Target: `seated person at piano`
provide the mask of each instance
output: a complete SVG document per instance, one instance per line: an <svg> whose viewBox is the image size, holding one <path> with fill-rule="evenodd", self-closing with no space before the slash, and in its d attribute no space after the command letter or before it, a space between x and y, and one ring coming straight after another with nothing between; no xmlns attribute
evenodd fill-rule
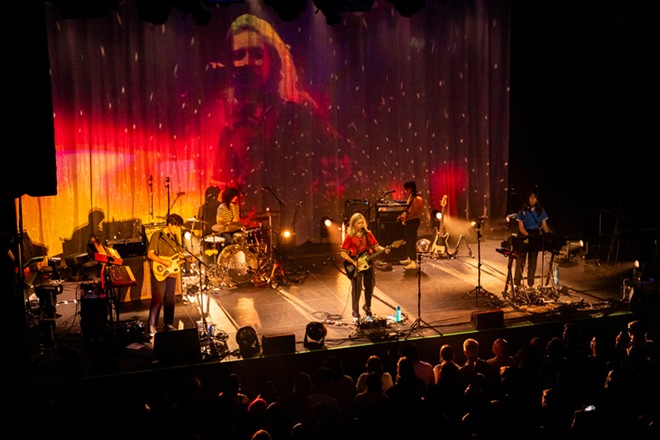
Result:
<svg viewBox="0 0 660 440"><path fill-rule="evenodd" d="M517 220L519 236L518 238L521 242L520 250L516 260L514 283L516 287L520 286L523 276L523 272L527 263L527 285L530 287L534 285L535 276L537 265L538 254L542 249L543 233L550 233L547 221L549 217L546 210L542 206L538 193L533 191L529 193L527 204L526 202L517 214Z"/></svg>

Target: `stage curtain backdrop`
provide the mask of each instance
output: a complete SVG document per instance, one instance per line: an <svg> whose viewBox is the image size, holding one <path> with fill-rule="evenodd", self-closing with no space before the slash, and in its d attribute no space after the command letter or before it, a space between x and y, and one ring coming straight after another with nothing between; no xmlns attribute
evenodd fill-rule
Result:
<svg viewBox="0 0 660 440"><path fill-rule="evenodd" d="M211 180L219 133L227 123L226 94L227 73L217 66L228 63L226 32L234 19L247 12L267 20L290 48L302 89L315 99L320 110L341 138L351 142L347 164L333 168L333 186L310 194L303 204L315 205L317 196L329 199L328 215L340 219L345 199L367 199L373 204L384 191L396 188L395 199L403 198L403 182L414 178L430 209L438 208L443 195L448 195L448 214L464 221L483 215L496 220L506 216L509 109L509 12L506 0L430 1L413 17L401 17L388 1L376 1L371 12L344 15L343 23L330 27L311 4L295 21L284 21L260 1L213 9L210 24L198 26L190 15L173 9L165 24L152 24L139 17L136 1L128 0L102 17L64 18L52 2L45 2L57 163L57 196L22 198L23 223L34 241L48 246L50 256L62 253L63 243L72 239L75 233L101 218L101 223L158 223L170 209L186 218L195 216ZM291 179L271 183L281 194L297 181ZM285 223L291 220L293 208L289 207ZM264 204L263 208L277 208L277 204ZM132 232L120 231L120 239Z"/></svg>

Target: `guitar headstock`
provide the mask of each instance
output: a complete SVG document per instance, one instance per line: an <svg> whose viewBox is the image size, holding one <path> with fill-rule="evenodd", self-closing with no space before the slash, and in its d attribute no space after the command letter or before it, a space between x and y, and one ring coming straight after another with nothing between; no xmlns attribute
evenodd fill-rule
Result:
<svg viewBox="0 0 660 440"><path fill-rule="evenodd" d="M405 240L398 240L394 242L389 246L392 248L397 248L406 244Z"/></svg>
<svg viewBox="0 0 660 440"><path fill-rule="evenodd" d="M441 207L445 207L447 204L447 196L445 193L442 198L440 203Z"/></svg>

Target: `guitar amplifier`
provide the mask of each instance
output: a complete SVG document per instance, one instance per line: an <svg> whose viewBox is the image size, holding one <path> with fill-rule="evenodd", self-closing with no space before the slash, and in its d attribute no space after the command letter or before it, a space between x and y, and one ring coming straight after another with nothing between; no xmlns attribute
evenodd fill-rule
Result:
<svg viewBox="0 0 660 440"><path fill-rule="evenodd" d="M118 252L121 257L127 257L142 256L147 254L147 245L146 241L142 238L135 238L131 239L117 240L107 242L107 245Z"/></svg>
<svg viewBox="0 0 660 440"><path fill-rule="evenodd" d="M345 224L348 225L352 215L358 212L362 214L365 218L368 225L370 221L370 202L366 199L349 199L344 201L344 208L343 219Z"/></svg>
<svg viewBox="0 0 660 440"><path fill-rule="evenodd" d="M163 229L166 225L165 221L160 223L153 223L143 224L142 227L142 231L143 237L147 242L147 244L150 240L153 233L161 229Z"/></svg>

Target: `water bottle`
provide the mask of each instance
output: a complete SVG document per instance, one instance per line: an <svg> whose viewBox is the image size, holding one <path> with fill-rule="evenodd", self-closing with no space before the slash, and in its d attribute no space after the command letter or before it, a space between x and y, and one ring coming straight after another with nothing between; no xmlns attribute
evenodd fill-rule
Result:
<svg viewBox="0 0 660 440"><path fill-rule="evenodd" d="M401 322L401 309L400 305L397 305L395 315L395 320L397 323Z"/></svg>
<svg viewBox="0 0 660 440"><path fill-rule="evenodd" d="M554 285L557 286L559 285L559 269L558 265L555 265L554 270Z"/></svg>

